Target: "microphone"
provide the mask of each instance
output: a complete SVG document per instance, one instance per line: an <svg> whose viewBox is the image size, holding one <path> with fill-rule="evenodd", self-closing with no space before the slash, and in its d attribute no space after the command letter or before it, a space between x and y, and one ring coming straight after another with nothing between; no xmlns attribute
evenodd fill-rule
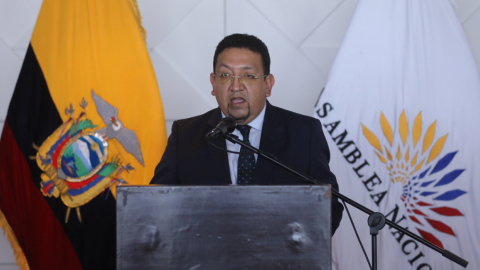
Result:
<svg viewBox="0 0 480 270"><path fill-rule="evenodd" d="M226 132L230 133L233 132L236 126L235 120L229 117L226 117L222 119L221 120L217 126L206 135L206 138L209 139L215 138L221 134L225 134Z"/></svg>

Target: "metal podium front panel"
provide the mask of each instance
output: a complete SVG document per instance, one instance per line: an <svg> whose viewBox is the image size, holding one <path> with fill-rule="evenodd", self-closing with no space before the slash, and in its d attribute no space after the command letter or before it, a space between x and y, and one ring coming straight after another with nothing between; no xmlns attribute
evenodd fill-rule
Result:
<svg viewBox="0 0 480 270"><path fill-rule="evenodd" d="M183 269L187 270L268 269L331 269L331 215L331 194L329 186L123 186L118 188L117 197L117 269Z"/></svg>

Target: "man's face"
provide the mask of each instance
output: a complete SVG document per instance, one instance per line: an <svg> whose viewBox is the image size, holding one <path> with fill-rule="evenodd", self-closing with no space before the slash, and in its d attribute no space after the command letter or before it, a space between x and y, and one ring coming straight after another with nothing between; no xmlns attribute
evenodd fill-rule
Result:
<svg viewBox="0 0 480 270"><path fill-rule="evenodd" d="M249 123L258 116L264 107L267 97L271 96L271 91L275 81L273 75L269 75L266 79L262 78L253 80L252 82L245 84L242 79L234 78L232 82L223 83L211 73L210 80L213 88L212 93L216 98L218 104L222 112L227 116L234 118L238 124L244 125ZM261 58L260 54L251 51L247 49L237 48L230 48L225 50L218 56L215 71L216 75L228 73L234 76L242 76L248 74L252 74L256 76L264 76Z"/></svg>

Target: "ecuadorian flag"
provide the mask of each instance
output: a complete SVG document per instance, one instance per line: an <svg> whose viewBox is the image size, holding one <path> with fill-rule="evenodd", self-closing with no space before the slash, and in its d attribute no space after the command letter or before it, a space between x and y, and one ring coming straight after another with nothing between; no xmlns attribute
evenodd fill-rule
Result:
<svg viewBox="0 0 480 270"><path fill-rule="evenodd" d="M161 98L144 39L145 33L140 23L140 15L135 1L127 0L44 0L9 108L0 143L0 223L12 243L19 266L24 269L115 269L115 206L116 186L123 184L148 184L153 175L154 167L160 159L166 144L166 132Z"/></svg>

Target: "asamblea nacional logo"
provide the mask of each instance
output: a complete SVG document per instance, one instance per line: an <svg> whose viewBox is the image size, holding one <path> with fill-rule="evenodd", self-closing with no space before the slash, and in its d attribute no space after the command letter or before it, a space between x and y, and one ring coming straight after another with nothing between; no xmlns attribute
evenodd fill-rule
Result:
<svg viewBox="0 0 480 270"><path fill-rule="evenodd" d="M341 189L358 181L365 190L354 190L360 196L369 198L364 205L375 211L380 211L393 222L417 234L443 249L444 244L453 238L457 238L454 224L465 219L464 214L456 207L458 199L468 193L464 190L458 188L460 181L465 181L465 169L454 159L460 152L448 142L448 134L437 133L437 120L425 124L420 111L413 120L409 122L404 109L397 120L388 120L382 112L379 118L374 120L378 125L367 126L358 121L340 120L340 116L336 114L331 103L325 102L315 110L315 116L321 120L326 136L336 146L329 151L339 151L345 162L335 160L342 169L336 172ZM420 248L420 244L391 227L383 231L389 230L395 239L409 264L419 269L433 269ZM366 142L368 148L360 149L357 142L351 139L350 129L357 130L355 138Z"/></svg>
<svg viewBox="0 0 480 270"><path fill-rule="evenodd" d="M75 119L74 115L75 111L72 105L64 111L69 118L49 136L37 150L36 160L38 165L43 172L41 176L41 190L44 196L60 198L67 207L65 222L68 222L70 210L74 207L81 222L81 216L79 207L86 204L99 194L113 185L119 185L127 182L122 177L122 172L129 172L134 169L129 163L124 164L118 156L109 157L109 140L116 139L125 150L136 158L140 164L144 165L138 139L134 131L127 129L118 118L118 110L92 91L92 96L99 114L107 127L99 129L87 116L85 109L88 105L84 98L80 104L82 111Z"/></svg>
<svg viewBox="0 0 480 270"><path fill-rule="evenodd" d="M449 203L468 192L455 188L454 183L466 169L450 168L450 164L458 152L447 149L443 151L448 134L443 135L434 141L436 130L436 121L430 124L426 131L422 131L422 115L420 111L412 123L408 123L407 118L403 109L396 126L401 140L396 142L391 123L390 124L382 112L380 118L380 125L384 136L388 144L382 145L376 134L362 124L363 134L374 149L376 155L388 170L391 182L401 185L400 205L402 205L408 214L410 228L415 228L423 238L444 249L441 239L442 233L455 236L454 230L449 224L442 221L442 217L464 216L458 209L449 207Z"/></svg>

